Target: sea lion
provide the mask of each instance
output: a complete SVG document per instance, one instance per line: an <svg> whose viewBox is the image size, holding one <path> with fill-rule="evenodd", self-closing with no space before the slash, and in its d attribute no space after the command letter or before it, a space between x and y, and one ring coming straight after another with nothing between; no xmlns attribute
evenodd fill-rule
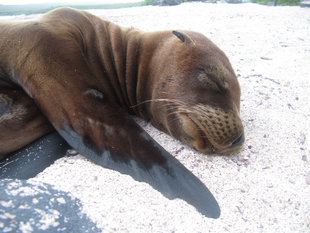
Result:
<svg viewBox="0 0 310 233"><path fill-rule="evenodd" d="M95 163L130 175L137 180L147 182L169 198L181 198L196 207L200 212L209 217L217 218L220 214L219 206L210 192L198 179L157 143L131 118L130 113L152 122L153 125L204 153L231 153L241 149L244 139L243 126L239 115L240 103L240 88L235 74L225 54L206 37L196 32L182 31L143 32L132 28L124 28L86 12L67 8L60 8L46 14L36 21L0 24L0 120L0 127L5 133L0 135L2 158L9 152L25 145L35 138L50 132L52 126L72 147ZM14 145L9 137L10 127L20 122L14 134L17 139Z"/></svg>

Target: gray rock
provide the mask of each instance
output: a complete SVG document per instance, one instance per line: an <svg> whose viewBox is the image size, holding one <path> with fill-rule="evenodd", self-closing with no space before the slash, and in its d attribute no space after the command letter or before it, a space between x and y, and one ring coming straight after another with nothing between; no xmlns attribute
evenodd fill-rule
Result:
<svg viewBox="0 0 310 233"><path fill-rule="evenodd" d="M300 6L303 7L310 7L310 0L301 0L300 2Z"/></svg>
<svg viewBox="0 0 310 233"><path fill-rule="evenodd" d="M56 161L58 159L65 156L67 150L71 148L58 133L54 132L53 133L46 135L32 143L17 151L13 153L8 157L0 161L0 179L8 178L13 179L27 179L32 178Z"/></svg>
<svg viewBox="0 0 310 233"><path fill-rule="evenodd" d="M90 232L102 232L96 226L85 214L81 212L81 204L79 200L72 198L69 194L62 191L56 190L50 185L46 184L35 184L25 180L9 179L0 179L0 232L62 232L79 232L83 233Z"/></svg>
<svg viewBox="0 0 310 233"><path fill-rule="evenodd" d="M167 5L165 6L170 5L178 5L182 3L184 1L180 0L155 0L154 3L154 5L160 5L164 6Z"/></svg>

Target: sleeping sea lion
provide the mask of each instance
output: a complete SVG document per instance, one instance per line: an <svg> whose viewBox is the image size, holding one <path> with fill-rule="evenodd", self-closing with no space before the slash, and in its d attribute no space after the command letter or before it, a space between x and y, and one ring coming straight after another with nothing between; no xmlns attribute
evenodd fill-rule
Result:
<svg viewBox="0 0 310 233"><path fill-rule="evenodd" d="M156 127L179 139L185 143L204 153L232 153L241 149L244 139L243 126L239 115L240 103L240 88L235 74L228 59L220 49L204 36L196 32L182 31L143 32L132 28L124 28L86 12L67 8L60 8L46 14L37 21L17 22L0 22L0 158L5 158L8 154L55 129L72 147L95 163L131 175L135 180L147 182L168 198L181 198L194 206L204 215L215 218L219 217L220 211L218 204L205 185L149 136L132 118L132 113L151 122Z"/></svg>

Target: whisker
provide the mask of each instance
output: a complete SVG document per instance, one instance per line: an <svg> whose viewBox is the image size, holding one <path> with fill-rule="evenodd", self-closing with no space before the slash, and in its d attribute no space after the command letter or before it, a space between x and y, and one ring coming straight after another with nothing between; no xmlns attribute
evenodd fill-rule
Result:
<svg viewBox="0 0 310 233"><path fill-rule="evenodd" d="M187 114L192 112L184 111L178 110L176 111L175 111L168 113L168 117L169 116L173 114L175 115L176 114Z"/></svg>
<svg viewBox="0 0 310 233"><path fill-rule="evenodd" d="M135 105L130 106L130 108L138 107L139 106L143 104L154 102L171 102L171 100L167 99L154 99L152 100L146 100L139 103Z"/></svg>
<svg viewBox="0 0 310 233"><path fill-rule="evenodd" d="M151 100L146 100L139 103L135 105L130 106L130 108L134 108L139 106L143 104L154 102L167 102L167 104L172 104L170 103L175 104L186 105L186 103L182 101L174 99L153 99Z"/></svg>

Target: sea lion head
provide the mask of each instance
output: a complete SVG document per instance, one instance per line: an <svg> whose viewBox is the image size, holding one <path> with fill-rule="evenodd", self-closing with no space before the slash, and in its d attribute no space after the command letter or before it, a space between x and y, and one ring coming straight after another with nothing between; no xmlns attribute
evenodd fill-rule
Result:
<svg viewBox="0 0 310 233"><path fill-rule="evenodd" d="M193 147L199 151L208 154L216 153L223 154L230 154L239 151L242 147L244 140L244 131L240 115L240 87L237 78L229 61L225 54L214 44L211 41L201 34L189 31L173 31L165 40L152 63L156 65L156 71L152 71L153 77L152 94L150 106L151 118L152 123L159 128L185 143Z"/></svg>

